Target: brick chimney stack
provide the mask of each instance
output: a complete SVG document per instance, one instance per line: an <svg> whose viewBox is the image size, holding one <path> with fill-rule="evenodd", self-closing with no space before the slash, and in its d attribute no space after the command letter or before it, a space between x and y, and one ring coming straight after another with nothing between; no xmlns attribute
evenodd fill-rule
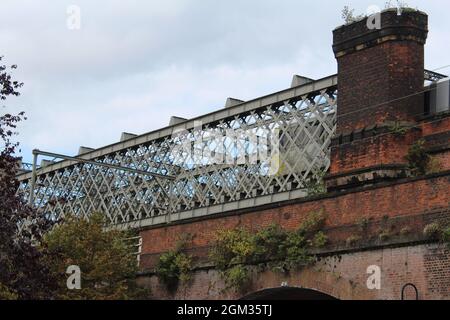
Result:
<svg viewBox="0 0 450 320"><path fill-rule="evenodd" d="M354 182L365 183L384 177L392 178L405 170L406 165L404 157L407 153L409 147L420 133L411 130L402 138L388 132L390 127L401 125L413 125L417 117L424 113L424 95L419 93L424 90L424 48L428 32L428 16L422 12L406 9L399 16L396 9L389 9L380 13L381 28L372 28L367 18L357 22L339 27L333 31L333 49L338 65L338 109L337 134L332 144L332 163L328 185L332 188L349 184L350 180Z"/></svg>
<svg viewBox="0 0 450 320"><path fill-rule="evenodd" d="M333 33L334 38L333 49L338 63L339 109L338 131L343 134L387 121L414 121L415 116L423 112L423 95L417 95L409 99L396 100L423 90L424 80L424 45L426 41L428 31L427 27L428 21L427 15L418 11L406 11L399 15L396 10L388 10L381 13L381 29L369 29L367 19L335 29ZM379 104L383 104L376 107L372 107ZM386 103L393 100L396 102Z"/></svg>

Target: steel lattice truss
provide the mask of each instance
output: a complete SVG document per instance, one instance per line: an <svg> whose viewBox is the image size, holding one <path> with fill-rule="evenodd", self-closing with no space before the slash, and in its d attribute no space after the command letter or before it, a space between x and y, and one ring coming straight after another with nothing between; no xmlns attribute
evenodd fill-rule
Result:
<svg viewBox="0 0 450 320"><path fill-rule="evenodd" d="M336 129L336 103L337 89L333 79L324 83L285 91L287 99L283 99L283 92L276 95L272 103L264 103L267 99L262 98L247 105L234 107L219 114L198 119L192 126L186 125L168 131L164 129L159 132L156 139L155 134L139 137L127 143L125 148L109 152L95 153L86 156L100 163L112 164L158 174L176 176L175 181L141 175L91 164L64 161L38 170L33 204L50 218L57 219L71 213L87 217L93 212L102 211L108 216L112 224L130 224L145 221L145 225L153 225L173 219L183 219L185 212L207 212L200 209L221 205L241 202L281 193L305 190L307 185L320 179L330 166L330 143ZM19 191L25 198L29 198L31 173L19 175L21 183Z"/></svg>

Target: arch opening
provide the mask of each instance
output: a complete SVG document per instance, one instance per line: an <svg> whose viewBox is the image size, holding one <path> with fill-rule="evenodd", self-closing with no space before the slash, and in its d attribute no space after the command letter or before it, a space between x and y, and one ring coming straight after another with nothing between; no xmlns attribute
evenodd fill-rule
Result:
<svg viewBox="0 0 450 320"><path fill-rule="evenodd" d="M335 300L339 300L334 297L316 290L310 289L290 287L281 287L279 288L275 288L262 290L248 295L240 299L243 300L258 300L262 301L267 300L275 300L309 301Z"/></svg>

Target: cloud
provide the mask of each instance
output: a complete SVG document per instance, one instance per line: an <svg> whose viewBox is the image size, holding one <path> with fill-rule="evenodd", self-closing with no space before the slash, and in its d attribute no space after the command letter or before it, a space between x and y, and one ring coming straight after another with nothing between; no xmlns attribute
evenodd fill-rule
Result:
<svg viewBox="0 0 450 320"><path fill-rule="evenodd" d="M2 5L2 19L0 23L0 42L7 61L20 65L16 76L26 84L22 97L8 101L8 108L27 111L29 120L21 126L21 140L25 157L29 159L30 150L35 147L71 154L75 153L80 145L98 147L118 141L121 131L144 133L167 125L170 115L192 117L221 108L228 96L247 100L289 87L292 75L296 73L315 78L323 77L336 72L336 64L331 50L332 30L341 23L340 11L347 2L343 0L326 0L311 2L288 0L283 1L267 0L225 1L179 0L163 1L77 0L3 0ZM427 48L427 65L434 67L450 64L446 55L450 48L446 33L450 23L445 15L450 7L448 1L432 0L425 3L411 0L411 4L430 13L430 37ZM82 26L80 31L69 31L66 26L66 10L69 3L81 7ZM385 1L354 1L356 10L363 13L372 4L383 6Z"/></svg>

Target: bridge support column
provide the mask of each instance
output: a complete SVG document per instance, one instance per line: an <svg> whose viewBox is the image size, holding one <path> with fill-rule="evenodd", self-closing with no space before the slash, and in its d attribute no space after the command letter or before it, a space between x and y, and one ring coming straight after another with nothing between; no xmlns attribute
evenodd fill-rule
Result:
<svg viewBox="0 0 450 320"><path fill-rule="evenodd" d="M388 10L380 13L381 29L373 29L366 19L335 29L333 48L338 64L338 111L337 134L332 143L331 175L328 179L328 188L342 188L350 183L365 183L382 178L396 178L405 173L406 162L404 158L409 148L420 136L420 129L412 129L400 135L393 131L403 132L403 128L414 127L417 118L424 113L424 46L427 36L427 15L418 11L408 11L398 15L396 10Z"/></svg>

